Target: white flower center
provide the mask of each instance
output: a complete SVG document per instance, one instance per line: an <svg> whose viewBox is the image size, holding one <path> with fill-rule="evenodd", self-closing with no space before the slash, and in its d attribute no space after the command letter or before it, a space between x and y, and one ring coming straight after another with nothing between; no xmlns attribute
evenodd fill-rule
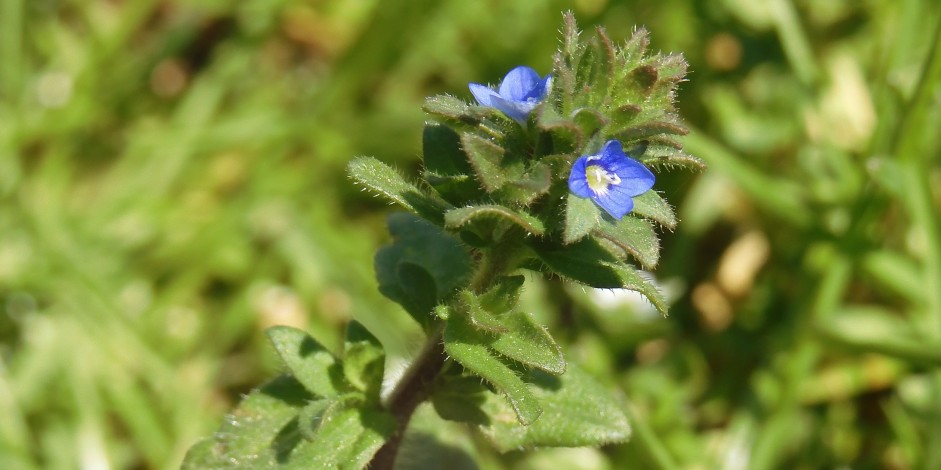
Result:
<svg viewBox="0 0 941 470"><path fill-rule="evenodd" d="M591 165L586 167L586 177L589 188L597 195L602 196L607 193L611 185L617 185L621 183L621 179L617 174L606 171L601 165Z"/></svg>

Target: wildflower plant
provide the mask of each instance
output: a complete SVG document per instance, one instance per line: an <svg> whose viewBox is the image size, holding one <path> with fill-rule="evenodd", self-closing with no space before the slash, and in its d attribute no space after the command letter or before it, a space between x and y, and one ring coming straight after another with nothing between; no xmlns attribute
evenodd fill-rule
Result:
<svg viewBox="0 0 941 470"><path fill-rule="evenodd" d="M668 308L661 293L639 270L656 266L660 248L654 225L673 229L677 222L671 207L654 188L656 172L668 167L703 168L700 160L684 153L678 137L687 132L674 112L675 90L687 71L681 55L648 54L648 32L639 28L627 42L617 48L600 27L591 37L581 36L570 13L565 16L561 46L546 77L527 67L513 68L497 87L469 84L477 104L449 95L428 98L423 109L431 116L423 131L423 176L417 184L377 159L362 156L349 163L348 173L358 185L406 209L387 218L393 242L379 250L374 261L379 290L411 315L428 336L423 349L400 376L392 377L384 369L385 352L379 341L355 321L349 325L344 349L336 355L298 329L275 326L267 332L288 372L247 395L216 435L193 446L184 468L273 467L328 468L391 468L413 411L428 401L441 418L466 423L481 432L499 451L551 446L596 446L628 440L631 428L621 404L603 385L568 360L549 332L517 304L527 272L556 277L595 288L627 288L641 293L665 316Z"/></svg>

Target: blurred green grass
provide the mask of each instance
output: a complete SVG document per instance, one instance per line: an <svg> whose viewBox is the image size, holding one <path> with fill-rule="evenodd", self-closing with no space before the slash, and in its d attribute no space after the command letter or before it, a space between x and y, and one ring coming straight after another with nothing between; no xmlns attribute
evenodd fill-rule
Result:
<svg viewBox="0 0 941 470"><path fill-rule="evenodd" d="M583 26L604 25L614 39L625 39L636 24L651 29L654 48L686 53L693 70L679 97L681 112L695 130L685 145L711 165L704 175L664 174L657 182L683 219L676 233L665 233L663 259L655 274L674 301L670 319L651 318L648 307L618 293L600 293L532 278L527 295L531 308L567 345L567 355L621 390L634 417L635 437L629 444L598 450L557 450L495 456L470 436L460 444L486 468L545 468L548 462L579 468L941 468L941 263L939 137L941 126L941 6L931 0L879 1L696 0L459 2L455 1L124 1L6 0L0 6L0 417L0 468L176 468L189 444L212 431L239 396L277 371L261 331L268 325L303 326L325 344L336 345L343 322L355 317L376 333L396 358L406 356L418 330L399 309L376 293L371 264L373 252L384 242L384 204L357 191L342 172L352 155L374 155L407 171L418 171L423 96L446 92L470 99L465 83L494 81L517 63L549 71L562 9L573 8Z"/></svg>

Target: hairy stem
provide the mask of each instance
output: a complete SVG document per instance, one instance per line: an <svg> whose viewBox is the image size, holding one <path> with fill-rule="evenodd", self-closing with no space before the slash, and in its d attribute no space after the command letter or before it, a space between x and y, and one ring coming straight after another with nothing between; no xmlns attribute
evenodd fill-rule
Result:
<svg viewBox="0 0 941 470"><path fill-rule="evenodd" d="M417 407L428 398L430 387L441 370L446 358L442 342L443 324L427 341L424 348L408 369L391 395L387 407L396 419L397 427L394 433L379 450L373 459L369 468L376 470L391 470L400 447L407 427L411 417Z"/></svg>
<svg viewBox="0 0 941 470"><path fill-rule="evenodd" d="M434 381L443 368L446 357L443 341L444 323L441 323L432 335L430 335L424 347L406 371L389 398L387 407L396 419L397 427L394 433L379 450L374 457L369 467L372 470L391 470L412 415L417 407L428 398ZM484 253L478 264L475 274L470 282L470 289L479 292L485 291L506 268L508 259L505 253L501 253L494 247Z"/></svg>

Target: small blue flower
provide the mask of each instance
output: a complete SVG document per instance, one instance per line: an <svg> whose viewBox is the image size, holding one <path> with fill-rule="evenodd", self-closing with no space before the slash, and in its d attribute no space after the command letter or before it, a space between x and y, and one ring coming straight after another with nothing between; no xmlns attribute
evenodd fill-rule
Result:
<svg viewBox="0 0 941 470"><path fill-rule="evenodd" d="M469 89L480 105L496 108L521 124L525 124L529 114L546 96L551 85L551 74L542 79L534 69L524 66L518 66L510 71L504 78L496 91L489 87L475 83L469 83Z"/></svg>
<svg viewBox="0 0 941 470"><path fill-rule="evenodd" d="M654 174L641 163L625 154L619 141L609 140L605 145L600 154L582 156L576 160L572 168L568 183L572 193L579 197L591 199L614 218L619 220L633 209L633 197L639 196L653 187L655 180Z"/></svg>

